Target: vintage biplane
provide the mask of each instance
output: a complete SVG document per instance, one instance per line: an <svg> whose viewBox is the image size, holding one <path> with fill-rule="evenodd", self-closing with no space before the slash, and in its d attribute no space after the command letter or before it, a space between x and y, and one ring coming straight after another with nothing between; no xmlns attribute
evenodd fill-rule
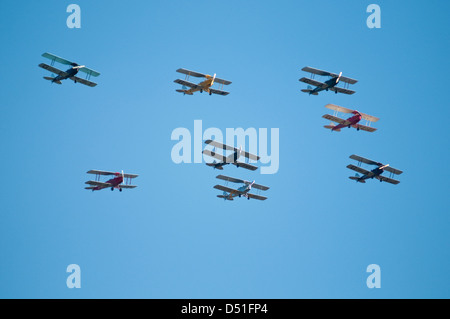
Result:
<svg viewBox="0 0 450 319"><path fill-rule="evenodd" d="M375 122L379 120L379 118L356 111L358 110L353 110L343 107L332 104L327 104L325 107L334 111L333 115L326 114L322 116L324 118L334 122L338 123L338 125L334 125L333 123L324 126L325 128L340 132L341 128L348 127L348 128L352 127L357 129L357 131L362 130L370 132L376 131L376 128L372 128L370 125L371 122ZM345 119L338 117L339 112L343 113L354 114L352 117ZM366 125L358 124L362 119L366 120Z"/></svg>
<svg viewBox="0 0 450 319"><path fill-rule="evenodd" d="M89 180L84 184L92 185L84 189L89 189L93 191L102 189L107 188L111 188L112 192L115 188L120 190L121 192L123 188L134 188L138 186L131 185L131 180L139 176L138 175L132 174L124 174L123 171L121 173L96 170L90 170L86 173L96 175L95 180ZM115 176L105 182L100 182L100 176Z"/></svg>
<svg viewBox="0 0 450 319"><path fill-rule="evenodd" d="M217 78L215 73L213 76L192 71L181 68L176 70L176 71L180 73L185 74L185 80L177 79L173 82L183 85L182 89L177 89L176 91L184 94L193 95L194 92L200 91L201 94L205 90L209 95L214 94L222 95L224 96L230 93L222 90L224 85L228 85L232 83L232 82L218 78ZM205 80L197 84L188 81L190 76L201 78L205 78ZM219 89L212 88L213 83L220 83Z"/></svg>
<svg viewBox="0 0 450 319"><path fill-rule="evenodd" d="M237 161L242 156L255 161L259 161L260 157L242 150L243 147L237 148L230 146L211 140L206 140L205 143L214 147L226 151L232 151L232 153L227 156L222 155L217 153L213 150L203 150L203 154L205 154L219 160L220 162L215 162L215 159L213 163L205 163L209 166L217 169L222 170L224 165L232 164L238 167L242 167L253 171L257 169L257 167L248 163Z"/></svg>
<svg viewBox="0 0 450 319"><path fill-rule="evenodd" d="M353 170L357 172L355 176L350 176L349 178L358 182L365 183L365 180L370 179L377 178L380 182L384 181L392 184L396 184L401 183L397 180L393 179L393 175L399 175L403 173L402 171L389 166L389 164L384 164L368 159L361 157L357 155L351 155L350 158L354 160L358 161L358 166L350 164L346 167ZM362 162L369 165L377 166L376 168L369 171L364 169L360 167ZM384 171L388 171L390 174L389 178L381 175ZM361 176L357 173L364 174Z"/></svg>
<svg viewBox="0 0 450 319"><path fill-rule="evenodd" d="M234 200L234 197L239 197L243 196L249 200L251 198L259 200L265 200L268 198L263 196L249 193L252 188L259 190L265 191L269 189L269 187L261 185L255 183L255 181L251 182L222 175L218 175L216 178L230 182L244 184L244 185L236 189L230 188L226 186L219 185L215 185L214 188L223 191L223 195L218 195L216 196L225 200Z"/></svg>
<svg viewBox="0 0 450 319"><path fill-rule="evenodd" d="M93 87L97 85L97 84L89 80L91 76L98 77L100 73L91 69L90 69L83 65L78 65L78 64L59 57L49 53L43 53L42 56L51 60L51 65L43 63L39 64L39 67L52 72L52 77L44 77L44 79L49 80L53 83L62 84L60 80L71 79L76 83L78 82L88 86ZM53 66L55 62L72 66L67 71L63 71ZM86 77L85 79L75 76L80 71L86 73Z"/></svg>
<svg viewBox="0 0 450 319"><path fill-rule="evenodd" d="M350 84L356 84L357 80L342 76L342 71L338 74L333 73L309 67L305 67L301 70L312 74L310 78L304 77L298 80L300 81L316 87L314 89L309 85L307 89L303 89L300 91L314 95L318 95L319 92L324 90L326 91L330 90L335 92L336 94L339 93L349 94L350 95L356 92L348 89ZM323 82L318 81L314 80L315 75L329 77L329 79ZM340 82L344 82L344 88L339 87L336 85Z"/></svg>

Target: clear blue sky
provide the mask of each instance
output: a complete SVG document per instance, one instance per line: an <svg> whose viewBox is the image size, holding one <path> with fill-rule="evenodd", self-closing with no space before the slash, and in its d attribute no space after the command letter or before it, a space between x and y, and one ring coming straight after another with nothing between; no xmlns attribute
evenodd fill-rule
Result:
<svg viewBox="0 0 450 319"><path fill-rule="evenodd" d="M448 137L449 20L450 4L444 1L194 1L75 1L81 8L81 30L66 27L68 1L1 1L0 6L1 73L0 80L2 166L0 242L0 298L449 298L450 275L448 159L450 155ZM170 155L175 142L170 137L174 128L185 127L193 132L194 120L202 120L203 128L280 128L280 169L275 175L265 175L230 166L220 173L270 186L265 202L241 199L229 203L217 198L215 171L204 164L174 164ZM60 87L41 78L50 74L38 66L46 51L101 71L97 87L91 88L65 80ZM299 91L306 86L298 81L307 65L359 79L352 97L328 92L312 97ZM186 96L176 93L177 67L213 74L232 81L227 97L202 95ZM324 129L327 103L350 107L381 118L374 134L347 129L338 134ZM386 163L404 171L397 186L371 181L363 185L347 179L353 173L346 168L353 153ZM121 171L138 174L135 190L90 192L84 189L88 169ZM81 289L66 288L66 266L77 263L81 268ZM370 289L366 285L366 266L377 263L381 268L381 289ZM381 29L368 29L366 7L373 2L381 6Z"/></svg>

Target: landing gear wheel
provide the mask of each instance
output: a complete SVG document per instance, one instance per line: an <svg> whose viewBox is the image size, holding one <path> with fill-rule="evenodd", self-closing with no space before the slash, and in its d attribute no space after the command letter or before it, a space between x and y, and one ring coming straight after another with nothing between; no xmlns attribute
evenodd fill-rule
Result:
<svg viewBox="0 0 450 319"><path fill-rule="evenodd" d="M115 188L111 187L111 191L115 190L113 189Z"/></svg>
<svg viewBox="0 0 450 319"><path fill-rule="evenodd" d="M122 192L122 190L123 189L119 188L119 191Z"/></svg>

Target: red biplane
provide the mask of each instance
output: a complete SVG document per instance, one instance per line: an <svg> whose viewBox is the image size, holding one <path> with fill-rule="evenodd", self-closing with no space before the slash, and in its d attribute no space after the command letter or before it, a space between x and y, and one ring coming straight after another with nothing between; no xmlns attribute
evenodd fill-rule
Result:
<svg viewBox="0 0 450 319"><path fill-rule="evenodd" d="M84 184L92 185L84 188L89 189L93 191L102 189L107 188L111 188L112 192L116 187L120 192L124 188L133 188L138 187L130 184L132 179L138 177L138 175L132 174L127 174L115 172L102 171L96 170L90 170L86 173L96 175L95 180L89 180ZM100 182L100 175L109 176L115 176L105 182Z"/></svg>
<svg viewBox="0 0 450 319"><path fill-rule="evenodd" d="M375 122L379 120L379 118L359 112L359 111L348 109L344 107L339 106L332 104L328 104L324 107L334 110L334 115L325 114L322 117L331 121L338 123L338 125L334 125L333 123L324 126L325 128L340 132L340 129L346 127L350 128L351 127L356 128L358 131L361 130L372 132L376 131L376 128L372 128L370 125L371 122ZM347 119L343 119L337 116L339 112L344 113L354 114L353 116ZM362 119L366 120L366 125L358 124Z"/></svg>

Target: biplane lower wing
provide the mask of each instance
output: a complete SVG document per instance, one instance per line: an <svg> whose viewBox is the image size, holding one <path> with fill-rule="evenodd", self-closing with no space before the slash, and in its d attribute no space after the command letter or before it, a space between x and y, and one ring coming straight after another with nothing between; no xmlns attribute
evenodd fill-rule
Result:
<svg viewBox="0 0 450 319"><path fill-rule="evenodd" d="M50 66L44 63L40 63L38 66L53 73L64 77L69 75L64 71L58 69L52 66Z"/></svg>
<svg viewBox="0 0 450 319"><path fill-rule="evenodd" d="M371 172L364 169L360 167L356 166L352 164L348 164L350 165L347 165L347 168L351 169L361 174L365 175L369 175Z"/></svg>
<svg viewBox="0 0 450 319"><path fill-rule="evenodd" d="M93 181L91 180L84 183L95 187L103 187L107 188L108 187L112 187L113 185L109 183L100 182L98 181Z"/></svg>
<svg viewBox="0 0 450 319"><path fill-rule="evenodd" d="M381 181L390 183L396 185L400 183L400 181L393 179L383 176L379 175L381 176L377 176L376 178Z"/></svg>
<svg viewBox="0 0 450 319"><path fill-rule="evenodd" d="M348 125L351 123L346 120L340 118L327 114L326 114L322 116L324 118L337 123L344 125Z"/></svg>
<svg viewBox="0 0 450 319"><path fill-rule="evenodd" d="M257 170L257 167L253 165L246 163L237 161L234 163L231 164L238 166L236 167L241 167L246 169L254 171L255 170Z"/></svg>
<svg viewBox="0 0 450 319"><path fill-rule="evenodd" d="M299 81L318 87L322 87L325 83L319 81L315 81L315 80L308 78L304 77L300 79L299 80Z"/></svg>
<svg viewBox="0 0 450 319"><path fill-rule="evenodd" d="M121 184L118 186L119 188L130 189L138 187L135 185L131 185Z"/></svg>
<svg viewBox="0 0 450 319"><path fill-rule="evenodd" d="M198 85L194 83L187 81L179 79L175 79L177 80L174 80L174 82L184 86L189 87L195 89L201 89L201 86Z"/></svg>
<svg viewBox="0 0 450 319"><path fill-rule="evenodd" d="M225 96L229 94L229 92L224 91L215 89L209 88L209 91L214 94Z"/></svg>
<svg viewBox="0 0 450 319"><path fill-rule="evenodd" d="M242 193L235 189L230 188L225 186L219 185L215 185L214 188L228 193L231 194L238 194L236 195L242 194Z"/></svg>
<svg viewBox="0 0 450 319"><path fill-rule="evenodd" d="M336 86L331 88L330 89L330 90L335 92L351 95L357 92L350 90L342 88Z"/></svg>
<svg viewBox="0 0 450 319"><path fill-rule="evenodd" d="M354 127L354 128L370 132L373 132L377 130L377 129L372 127L359 124L356 124L352 126Z"/></svg>
<svg viewBox="0 0 450 319"><path fill-rule="evenodd" d="M265 200L268 198L263 196L262 196L249 193L245 194L250 198L260 200Z"/></svg>
<svg viewBox="0 0 450 319"><path fill-rule="evenodd" d="M74 81L76 83L78 82L90 87L94 87L98 84L75 76L73 76L69 78Z"/></svg>

